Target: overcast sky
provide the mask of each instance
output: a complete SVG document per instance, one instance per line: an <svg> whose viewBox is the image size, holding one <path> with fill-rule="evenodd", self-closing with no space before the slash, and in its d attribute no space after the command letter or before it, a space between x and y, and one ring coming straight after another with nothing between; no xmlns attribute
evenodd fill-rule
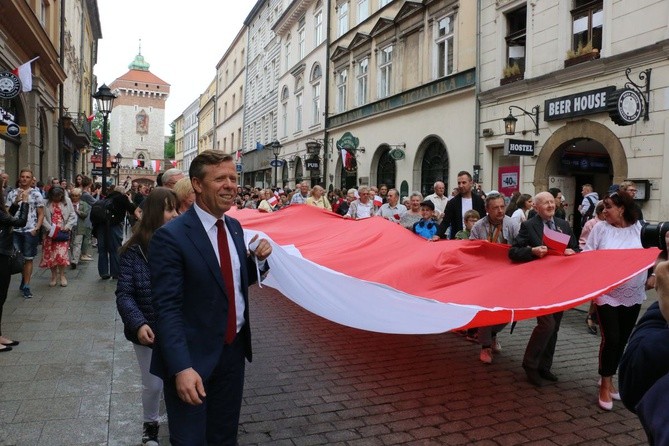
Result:
<svg viewBox="0 0 669 446"><path fill-rule="evenodd" d="M128 71L128 66L138 53L140 38L142 55L150 65L150 71L170 85L170 95L166 103L165 133L169 134L169 123L181 114L205 89L214 78L216 65L237 34L257 0L190 0L179 2L160 0L98 0L102 32L97 63L94 69L99 84L109 84Z"/></svg>

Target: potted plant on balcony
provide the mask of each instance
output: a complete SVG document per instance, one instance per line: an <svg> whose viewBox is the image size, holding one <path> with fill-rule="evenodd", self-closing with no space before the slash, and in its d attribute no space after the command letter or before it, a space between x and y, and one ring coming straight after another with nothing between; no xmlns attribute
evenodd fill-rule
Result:
<svg viewBox="0 0 669 446"><path fill-rule="evenodd" d="M503 70L503 77L500 81L500 85L503 85L524 79L523 74L518 63L515 62L511 65L506 65Z"/></svg>
<svg viewBox="0 0 669 446"><path fill-rule="evenodd" d="M596 59L600 57L599 49L593 48L592 41L589 41L585 46L580 41L575 51L571 49L567 51L567 58L564 62L564 66L565 68L584 62Z"/></svg>

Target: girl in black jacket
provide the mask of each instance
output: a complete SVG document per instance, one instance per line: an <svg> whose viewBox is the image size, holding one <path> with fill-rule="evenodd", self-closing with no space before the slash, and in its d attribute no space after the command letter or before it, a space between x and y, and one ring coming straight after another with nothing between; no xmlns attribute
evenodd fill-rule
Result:
<svg viewBox="0 0 669 446"><path fill-rule="evenodd" d="M152 354L152 348L155 338L155 317L151 297L151 281L148 263L148 245L155 231L161 226L177 216L178 201L175 193L169 189L158 186L144 199L144 207L141 220L137 224L131 237L121 248L118 282L116 291L118 311L124 323L124 332L127 339L133 342L141 373L142 385L142 400L144 419L142 444L157 444L160 395L162 388L162 380L149 372Z"/></svg>
<svg viewBox="0 0 669 446"><path fill-rule="evenodd" d="M17 195L18 203L13 203L8 211L5 206L4 202L0 201L0 353L11 351L13 346L19 345L18 341L10 339L2 335L1 327L2 313L2 308L6 300L9 285L11 277L10 268L10 258L14 249L12 232L14 227L22 227L26 225L27 221L29 207L28 200L28 194L29 190L25 190ZM13 217L17 209L19 209L18 217Z"/></svg>

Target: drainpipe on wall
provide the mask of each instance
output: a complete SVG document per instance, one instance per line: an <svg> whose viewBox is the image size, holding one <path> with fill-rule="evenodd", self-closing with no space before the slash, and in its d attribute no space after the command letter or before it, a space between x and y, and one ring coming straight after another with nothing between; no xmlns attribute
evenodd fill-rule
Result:
<svg viewBox="0 0 669 446"><path fill-rule="evenodd" d="M475 134L474 145L475 149L474 158L474 165L480 166L480 149L479 145L480 137L479 139L480 131L480 108L481 106L479 98L480 91L481 47L481 0L477 0L476 32L476 70L475 93ZM489 186L492 188L492 181ZM482 178L478 178L479 182Z"/></svg>
<svg viewBox="0 0 669 446"><path fill-rule="evenodd" d="M59 96L58 129L58 145L57 149L58 157L58 175L59 179L63 179L65 177L64 152L64 131L62 122L64 113L64 86L61 82L59 86ZM59 59L61 67L65 70L64 62L65 30L65 14L66 2L65 0L61 0L60 9L60 20Z"/></svg>
<svg viewBox="0 0 669 446"><path fill-rule="evenodd" d="M325 68L324 93L324 124L323 145L324 149L323 154L323 169L324 187L327 193L328 189L328 152L334 154L334 142L331 146L329 142L329 132L327 119L329 115L328 111L329 97L329 85L330 73L329 69L330 51L330 22L331 0L328 0L326 5L327 11L327 20L324 22L327 23L325 44L326 48Z"/></svg>

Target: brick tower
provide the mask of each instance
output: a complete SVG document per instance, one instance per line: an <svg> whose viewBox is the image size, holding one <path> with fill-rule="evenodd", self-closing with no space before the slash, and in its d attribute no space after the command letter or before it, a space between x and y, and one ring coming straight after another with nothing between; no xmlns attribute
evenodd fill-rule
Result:
<svg viewBox="0 0 669 446"><path fill-rule="evenodd" d="M170 85L153 74L149 70L149 65L141 54L141 45L139 52L133 61L128 67L129 71L111 83L110 88L117 95L110 118L110 142L108 156L113 159L119 152L123 157L122 166L151 168L151 160L164 160L165 127L165 103L170 93Z"/></svg>

